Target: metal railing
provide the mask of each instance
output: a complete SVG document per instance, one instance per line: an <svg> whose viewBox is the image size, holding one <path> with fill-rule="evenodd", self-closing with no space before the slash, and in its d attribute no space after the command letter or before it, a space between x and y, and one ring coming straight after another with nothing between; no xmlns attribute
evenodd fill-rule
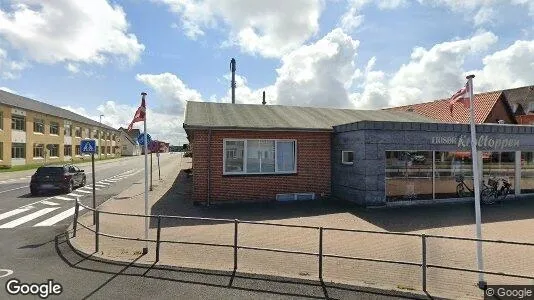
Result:
<svg viewBox="0 0 534 300"><path fill-rule="evenodd" d="M534 275L525 275L465 268L455 267L428 263L428 239L439 239L503 244L534 247L534 243L460 237L450 236L395 232L349 229L285 224L244 220L178 216L160 215L146 215L101 211L82 204L77 200L75 206L72 237L76 237L77 227L79 225L95 234L95 252L99 252L99 236L125 240L155 243L155 263L160 261L160 244L165 243L233 248L233 270L238 271L238 249L312 256L318 258L318 279L323 281L323 258L332 258L410 266L421 267L421 275L422 291L427 292L427 271L431 268L466 272L534 280ZM402 236L421 239L421 260L417 262L352 256L324 253L324 235L326 231L337 232L366 233L370 234ZM238 240L240 224L253 224L267 226L308 229L317 230L317 252L311 252L240 245ZM165 240L161 239L161 222L164 219L187 220L228 223L234 223L233 243L229 244ZM157 219L156 240L121 236L104 233L100 231L100 214ZM93 229L79 222L80 206L95 214L95 223Z"/></svg>

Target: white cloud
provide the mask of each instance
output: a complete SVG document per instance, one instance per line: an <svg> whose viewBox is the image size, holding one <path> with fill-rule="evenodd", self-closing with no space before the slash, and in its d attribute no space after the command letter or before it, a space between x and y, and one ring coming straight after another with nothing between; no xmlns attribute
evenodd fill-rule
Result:
<svg viewBox="0 0 534 300"><path fill-rule="evenodd" d="M483 58L483 69L471 72L477 75L475 76L476 84L483 90L500 89L529 85L533 84L534 77L532 76L534 68L534 40L529 41L517 41L508 47L487 56Z"/></svg>
<svg viewBox="0 0 534 300"><path fill-rule="evenodd" d="M492 21L496 16L497 15L495 11L492 7L483 7L475 14L474 19L474 23L476 26L480 26L486 23L488 23Z"/></svg>
<svg viewBox="0 0 534 300"><path fill-rule="evenodd" d="M78 64L70 63L69 62L66 66L66 69L70 72L75 74L79 72L80 71L79 66Z"/></svg>
<svg viewBox="0 0 534 300"><path fill-rule="evenodd" d="M278 57L300 46L317 32L319 28L319 17L324 5L324 0L276 0L266 1L232 0L153 0L167 5L169 9L180 17L182 27L188 37L195 39L205 34L205 29L212 28L221 23L230 28L229 42L225 44L237 44L244 52L258 54L267 57Z"/></svg>
<svg viewBox="0 0 534 300"><path fill-rule="evenodd" d="M14 94L18 94L17 93L16 91L6 87L0 87L0 91L1 90Z"/></svg>
<svg viewBox="0 0 534 300"><path fill-rule="evenodd" d="M135 63L144 49L144 45L139 43L136 36L128 32L128 25L125 12L119 5L111 5L105 0L82 1L62 0L46 1L24 0L13 0L9 10L0 10L0 37L9 42L12 48L22 51L29 59L41 63L71 62L104 64L112 57L122 58L128 63Z"/></svg>
<svg viewBox="0 0 534 300"><path fill-rule="evenodd" d="M19 77L21 71L28 67L28 63L21 61L14 61L9 59L8 55L6 51L0 48L0 78L5 79L15 79Z"/></svg>
<svg viewBox="0 0 534 300"><path fill-rule="evenodd" d="M369 4L375 4L378 8L383 9L393 9L407 5L408 2L405 0L379 0L375 1L367 0L347 0L348 6L347 10L341 17L339 21L339 27L343 29L343 31L349 33L353 31L361 25L364 21L364 15L360 13L364 7Z"/></svg>

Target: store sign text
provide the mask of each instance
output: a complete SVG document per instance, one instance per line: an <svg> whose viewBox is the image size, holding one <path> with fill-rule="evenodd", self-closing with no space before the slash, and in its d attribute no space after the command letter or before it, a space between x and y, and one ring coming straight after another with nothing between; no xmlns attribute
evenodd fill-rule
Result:
<svg viewBox="0 0 534 300"><path fill-rule="evenodd" d="M484 148L498 149L511 148L517 148L521 145L518 139L498 138L492 138L485 135L480 135L477 139L477 147ZM458 148L465 148L471 146L471 140L470 136L465 135L458 137L448 137L436 136L432 137L431 144L450 145L457 145Z"/></svg>

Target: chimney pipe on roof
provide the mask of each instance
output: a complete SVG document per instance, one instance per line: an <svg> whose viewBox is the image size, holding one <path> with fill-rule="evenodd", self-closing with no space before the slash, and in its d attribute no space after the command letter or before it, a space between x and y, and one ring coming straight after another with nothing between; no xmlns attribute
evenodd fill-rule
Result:
<svg viewBox="0 0 534 300"><path fill-rule="evenodd" d="M235 91L236 85L235 78L236 64L236 60L233 58L232 58L230 63L230 67L232 74L231 84L232 96L232 103L235 104Z"/></svg>
<svg viewBox="0 0 534 300"><path fill-rule="evenodd" d="M265 105L266 104L265 95L265 91L263 91L263 99L262 104Z"/></svg>

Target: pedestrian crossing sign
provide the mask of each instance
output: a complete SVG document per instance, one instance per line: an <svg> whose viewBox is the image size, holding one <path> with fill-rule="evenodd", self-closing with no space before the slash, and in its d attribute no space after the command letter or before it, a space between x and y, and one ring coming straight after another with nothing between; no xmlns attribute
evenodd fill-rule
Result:
<svg viewBox="0 0 534 300"><path fill-rule="evenodd" d="M96 144L95 140L82 140L80 144L80 149L82 153L95 153L96 151Z"/></svg>

